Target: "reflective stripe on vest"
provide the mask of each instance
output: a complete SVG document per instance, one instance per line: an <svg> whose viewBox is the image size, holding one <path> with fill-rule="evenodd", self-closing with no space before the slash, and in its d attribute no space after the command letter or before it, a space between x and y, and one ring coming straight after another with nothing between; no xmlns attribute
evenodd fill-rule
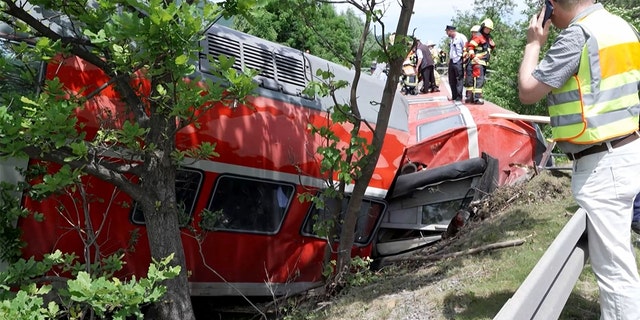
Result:
<svg viewBox="0 0 640 320"><path fill-rule="evenodd" d="M582 51L578 72L561 87L552 91L548 98L553 138L558 141L565 141L577 144L592 144L628 134L638 129L640 106L638 91L640 83L640 42L636 32L622 19L609 13L605 10L597 10L575 24L584 29L586 41Z"/></svg>

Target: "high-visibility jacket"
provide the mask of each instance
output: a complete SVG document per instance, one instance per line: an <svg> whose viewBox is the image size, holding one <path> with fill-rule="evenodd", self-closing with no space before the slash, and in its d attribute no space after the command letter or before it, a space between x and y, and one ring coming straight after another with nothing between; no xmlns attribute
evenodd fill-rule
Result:
<svg viewBox="0 0 640 320"><path fill-rule="evenodd" d="M468 55L472 62L472 64L478 64L486 66L488 63L490 57L490 53L493 48L495 48L495 44L492 38L488 35L483 34L480 32L475 32L470 41L467 43L466 47Z"/></svg>
<svg viewBox="0 0 640 320"><path fill-rule="evenodd" d="M623 136L638 130L640 107L638 92L640 81L640 38L635 30L623 19L602 9L593 12L575 23L585 31L586 42L582 50L578 72L574 75L561 87L552 91L548 98L553 138L557 141L564 141L576 144L593 144Z"/></svg>

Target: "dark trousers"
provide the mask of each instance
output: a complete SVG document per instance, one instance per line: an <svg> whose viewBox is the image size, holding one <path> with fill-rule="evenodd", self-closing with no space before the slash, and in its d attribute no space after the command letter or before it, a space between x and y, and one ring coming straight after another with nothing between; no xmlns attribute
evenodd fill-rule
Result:
<svg viewBox="0 0 640 320"><path fill-rule="evenodd" d="M465 66L465 75L464 80L466 91L466 96L471 102L476 101L483 98L483 86L486 81L486 66L478 64L467 63Z"/></svg>
<svg viewBox="0 0 640 320"><path fill-rule="evenodd" d="M434 89L435 87L435 81L434 66L432 65L433 66L428 66L423 69L420 70L421 77L423 82L423 86L421 90L422 92L426 93L430 89Z"/></svg>
<svg viewBox="0 0 640 320"><path fill-rule="evenodd" d="M463 81L464 75L462 66L462 62L461 60L456 63L455 64L451 59L448 66L448 78L452 93L452 100L462 100L463 86L464 85Z"/></svg>

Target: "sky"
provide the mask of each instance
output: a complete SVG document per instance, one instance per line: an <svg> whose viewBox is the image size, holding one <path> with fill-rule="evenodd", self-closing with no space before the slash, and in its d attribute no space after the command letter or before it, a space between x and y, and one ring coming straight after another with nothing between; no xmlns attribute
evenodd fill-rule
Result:
<svg viewBox="0 0 640 320"><path fill-rule="evenodd" d="M457 10L464 11L473 9L474 0L415 0L414 9L414 13L411 19L408 31L409 35L416 28L415 35L424 43L431 41L437 44L441 43L443 38L446 37L445 28L448 24L451 24L451 20L455 15ZM397 0L386 0L384 5L388 8L382 20L385 24L385 31L389 33L395 31L400 12L400 7ZM350 5L336 5L339 11L345 10ZM514 10L514 13L521 12L524 5L522 1L519 7ZM467 34L468 30L463 32Z"/></svg>

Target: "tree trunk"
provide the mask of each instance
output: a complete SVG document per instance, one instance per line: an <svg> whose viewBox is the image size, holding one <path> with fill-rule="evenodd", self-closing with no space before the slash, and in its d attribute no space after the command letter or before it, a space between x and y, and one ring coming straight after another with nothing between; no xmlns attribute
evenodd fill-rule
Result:
<svg viewBox="0 0 640 320"><path fill-rule="evenodd" d="M163 319L170 320L177 319L186 320L195 319L191 303L190 296L184 250L180 232L178 210L175 204L175 167L170 167L165 169L172 172L162 172L154 183L152 178L143 181L154 184L158 190L164 190L164 196L143 206L144 210L148 239L152 257L158 261L174 253L171 266L180 265L181 271L178 277L168 280L163 283L167 288L167 292L160 301L151 306L145 315L145 319ZM160 182L165 188L159 188Z"/></svg>
<svg viewBox="0 0 640 320"><path fill-rule="evenodd" d="M179 213L176 200L175 181L177 166L170 154L176 149L175 140L176 120L167 114L163 114L158 105L151 103L150 125L146 141L157 147L148 151L145 155L144 168L141 178L141 183L144 190L149 190L148 196L143 202L143 209L151 256L158 261L174 253L170 266L180 265L181 269L180 274L176 278L164 281L167 291L160 301L153 304L145 316L147 319L170 320L195 320L189 289L185 255L181 237ZM168 75L163 75L152 79L152 88L156 88L153 83L170 83ZM152 91L151 96L157 96L158 92ZM166 101L164 105L172 105L172 102Z"/></svg>
<svg viewBox="0 0 640 320"><path fill-rule="evenodd" d="M367 156L367 162L361 173L361 177L356 182L349 202L347 206L347 211L344 220L339 243L338 254L335 282L339 284L343 281L345 275L350 271L351 251L355 238L355 228L362 201L367 187L373 174L383 146L384 138L388 125L400 73L402 62L404 57L391 57L390 62L390 70L384 90L382 99L379 110L372 142L373 152ZM414 5L414 0L403 0L402 3L400 16L396 31L396 37L406 35Z"/></svg>

